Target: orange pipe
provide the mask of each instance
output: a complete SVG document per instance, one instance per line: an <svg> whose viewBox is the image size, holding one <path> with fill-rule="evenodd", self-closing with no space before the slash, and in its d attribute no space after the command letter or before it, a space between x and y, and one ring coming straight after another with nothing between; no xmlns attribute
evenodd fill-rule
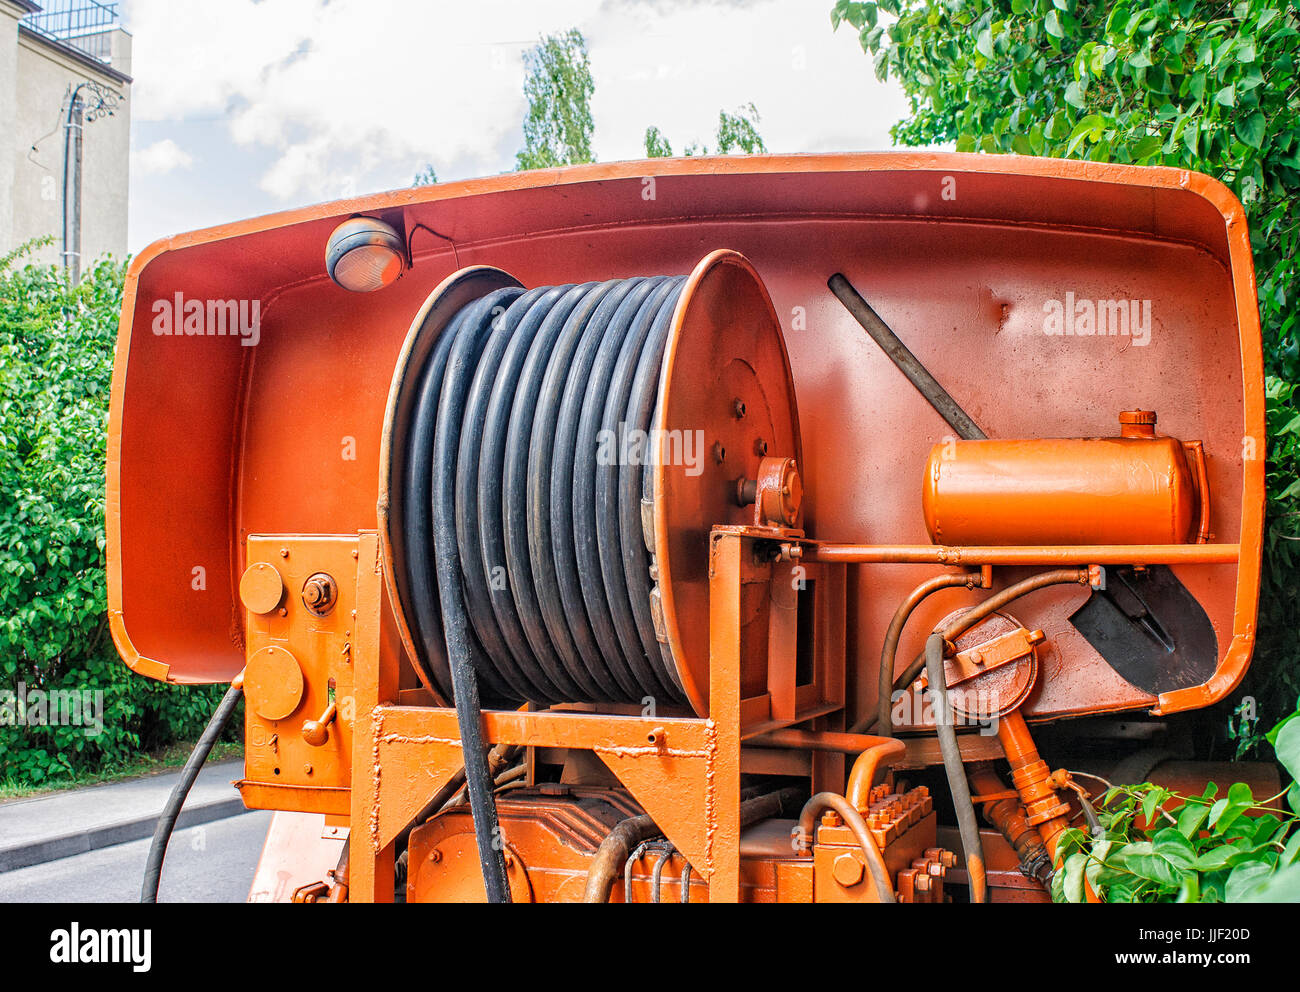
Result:
<svg viewBox="0 0 1300 992"><path fill-rule="evenodd" d="M803 560L830 563L861 564L930 564L948 566L1031 565L1212 564L1236 564L1240 556L1240 544L1110 545L1037 547L1023 546L994 546L958 547L923 545L879 545L824 543L807 546Z"/></svg>
<svg viewBox="0 0 1300 992"><path fill-rule="evenodd" d="M869 804L869 793L880 764L884 759L900 756L906 752L905 744L896 738L839 732L784 729L767 733L744 742L762 747L784 747L825 751L857 755L850 773L846 797L855 809L865 810Z"/></svg>
<svg viewBox="0 0 1300 992"><path fill-rule="evenodd" d="M1030 823L1036 825L1050 856L1055 863L1055 850L1059 835L1068 825L1069 808L1060 798L1051 784L1051 774L1046 763L1040 757L1023 716L1017 710L998 718L998 736L1011 767L1013 781L1019 793Z"/></svg>
<svg viewBox="0 0 1300 992"><path fill-rule="evenodd" d="M1000 832L1014 850L1023 869L1034 873L1034 877L1046 884L1051 868L1051 863L1040 833L1029 821L1019 799L1005 798L985 803L983 812L988 821ZM979 794L995 795L1005 791L1004 783L989 764L980 763L968 769L968 777Z"/></svg>

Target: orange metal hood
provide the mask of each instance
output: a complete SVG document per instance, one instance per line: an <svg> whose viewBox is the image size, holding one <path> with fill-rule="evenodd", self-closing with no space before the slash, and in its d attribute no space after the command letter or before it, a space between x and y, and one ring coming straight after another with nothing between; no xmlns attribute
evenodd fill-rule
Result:
<svg viewBox="0 0 1300 992"><path fill-rule="evenodd" d="M1059 637L1070 664L1050 660L1028 716L1206 705L1234 688L1249 661L1256 611L1263 508L1265 435L1261 345L1254 279L1243 209L1226 187L1187 171L985 155L889 153L656 160L533 172L409 189L306 208L165 239L136 256L128 275L117 349L108 439L107 518L109 605L112 634L125 661L140 674L181 683L229 680L244 664L238 584L248 534L350 533L375 527L381 421L394 363L412 317L432 287L465 264L498 265L529 286L685 271L709 250L732 247L755 263L782 320L800 406L808 531L823 540L927 544L919 483L930 447L951 433L826 290L827 276L841 270L992 438L1108 436L1121 409L1158 409L1162 433L1205 442L1217 540L1241 544L1240 563L1177 569L1212 619L1223 657L1211 683L1153 700L1122 681L1064 622L1084 592L1065 589L1023 609L1022 618ZM373 294L348 294L324 273L324 243L335 225L357 212L382 216L411 238L415 264L394 286ZM1053 337L1042 332L1045 302L1076 297L1152 299L1154 318L1149 344L1122 338ZM866 571L856 587L848 664L873 665L895 604L933 568L900 564ZM159 311L194 299L257 302L261 319L256 347L233 337L156 334ZM918 631L964 602L959 591L934 597L913 623ZM870 705L871 686L862 684L855 705Z"/></svg>

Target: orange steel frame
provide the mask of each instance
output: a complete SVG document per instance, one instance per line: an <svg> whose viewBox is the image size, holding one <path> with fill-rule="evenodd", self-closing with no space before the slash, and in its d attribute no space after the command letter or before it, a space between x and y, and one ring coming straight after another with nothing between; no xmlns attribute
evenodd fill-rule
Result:
<svg viewBox="0 0 1300 992"><path fill-rule="evenodd" d="M739 527L716 529L710 538L711 658L708 715L641 715L568 710L483 712L484 742L584 750L597 754L707 882L710 902L740 901L740 783L743 739L840 711L843 706L844 569L836 564L804 565L806 587L814 591L815 630L811 649L812 679L796 686L795 611L772 610L758 645L747 635L741 601L742 586L755 582L791 582L791 565L754 562L755 540L796 540L789 532ZM381 649L379 631L383 580L376 533L358 535L357 609L350 640L356 718L352 730L349 869L351 901L392 901L395 842L436 792L463 766L455 709L404 702L400 686L402 658ZM244 780L239 785L248 805L274 809L318 808L302 787ZM826 755L810 764L814 790L843 788L843 761ZM766 666L766 691L742 699L742 681L755 663ZM327 794L319 801L334 807Z"/></svg>

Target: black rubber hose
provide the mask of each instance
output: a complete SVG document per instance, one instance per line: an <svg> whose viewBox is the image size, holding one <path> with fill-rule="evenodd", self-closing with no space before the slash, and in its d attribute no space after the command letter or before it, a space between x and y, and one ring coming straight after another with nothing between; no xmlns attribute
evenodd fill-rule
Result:
<svg viewBox="0 0 1300 992"><path fill-rule="evenodd" d="M575 522L578 464L594 465L594 447L579 449L578 432L582 401L591 386L590 376L600 345L609 334L613 318L621 312L623 302L645 281L637 278L618 281L600 301L574 345L566 373L561 377L561 364L554 357L542 393L543 404L533 424L534 455L538 455L537 473L530 483L530 514L547 517L550 540L549 556L556 579L548 613L566 625L579 655L608 700L635 699L635 689L620 653L607 661L594 631L600 617L593 622L583 597L577 558ZM549 479L544 476L545 462L549 460ZM591 492L586 493L586 505L591 505Z"/></svg>
<svg viewBox="0 0 1300 992"><path fill-rule="evenodd" d="M662 283L646 301L636 315L619 352L604 401L599 431L602 444L615 447L614 453L598 458L595 468L595 516L596 546L600 561L600 574L610 608L610 618L624 653L646 695L670 700L673 696L661 682L638 625L639 621L633 602L634 593L628 582L622 550L620 468L630 444L627 410L640 355L661 312L674 309L683 279L673 278Z"/></svg>
<svg viewBox="0 0 1300 992"><path fill-rule="evenodd" d="M477 505L480 486L480 467L485 439L485 427L492 388L510 342L519 324L544 291L539 289L523 293L507 308L496 305L502 312L492 315L490 333L479 357L467 399L457 461L455 489L456 532L469 617L480 642L519 699L554 699L552 687L543 679L530 678L537 668L528 655L525 664L518 663L498 620L491 593L493 584L501 585L500 576L504 571L504 557L489 565L484 556L483 536Z"/></svg>
<svg viewBox="0 0 1300 992"><path fill-rule="evenodd" d="M477 510L481 544L481 563L483 571L494 580L509 575L505 531L503 481L508 430L517 383L533 341L549 313L574 286L550 287L530 306L520 319L506 348L490 390L483 426L483 439L479 457ZM538 687L537 702L561 702L569 698L550 674L550 664L543 664L530 643L522 622L516 600L515 579L506 582L488 581L492 609L508 650ZM544 645L550 659L550 645Z"/></svg>
<svg viewBox="0 0 1300 992"><path fill-rule="evenodd" d="M680 281L656 316L637 363L623 422L634 441L629 447L639 457L620 459L618 474L618 504L619 538L625 576L637 632L667 699L678 702L684 699L675 666L668 664L657 640L650 604L651 586L649 570L650 562L642 526L643 465L646 459L655 456L655 446L649 434L653 424L664 353L677 300L683 286Z"/></svg>
<svg viewBox="0 0 1300 992"><path fill-rule="evenodd" d="M647 697L675 703L684 699L674 661L656 641L650 610L651 564L642 517L642 488L658 448L653 436L664 355L684 277L618 279L575 286L500 290L465 306L448 321L415 378L401 480L403 581L398 584L422 666L450 698L459 691L449 662L454 651L464 652L489 703L642 702Z"/></svg>
<svg viewBox="0 0 1300 992"><path fill-rule="evenodd" d="M947 691L944 657L947 642L943 634L935 632L927 639L925 651L929 688L934 700L934 719L948 781L955 808L970 884L971 902L988 902L984 856L978 825L954 725L954 715Z"/></svg>
<svg viewBox="0 0 1300 992"><path fill-rule="evenodd" d="M432 523L434 551L445 638L466 773L466 781L477 846L488 902L507 903L511 900L493 788L484 742L477 670L491 671L492 665L476 663L482 648L478 645L468 618L456 539L455 476L461 430L471 378L497 305L508 305L523 292L517 288L493 291L472 306L451 348L439 401L432 465Z"/></svg>
<svg viewBox="0 0 1300 992"><path fill-rule="evenodd" d="M589 283L573 288L556 302L544 319L531 343L515 384L510 416L506 432L502 481L502 509L507 569L520 621L529 644L546 673L568 701L590 699L590 688L583 685L583 676L550 638L538 596L529 544L528 493L528 468L533 419L549 358L569 316L587 295L599 288L599 284Z"/></svg>
<svg viewBox="0 0 1300 992"><path fill-rule="evenodd" d="M232 717L243 694L241 685L232 685L226 692L182 769L179 780L173 789L157 823L148 854L140 899L141 903L156 903L166 851L178 816L200 770Z"/></svg>
<svg viewBox="0 0 1300 992"><path fill-rule="evenodd" d="M611 601L603 579L597 528L596 476L598 465L616 460L615 436L601 434L601 419L624 342L653 293L667 281L665 276L641 280L624 299L612 317L600 342L585 384L572 383L567 386L561 420L567 423L571 386L579 388L581 403L576 425L575 452L597 452L597 457L574 458L572 474L571 515L579 590L601 654L630 701L639 701L643 691L639 684L616 628ZM553 469L553 498L558 473Z"/></svg>
<svg viewBox="0 0 1300 992"><path fill-rule="evenodd" d="M581 629L578 616L566 618L554 548L558 540L572 544L572 533L553 534L551 507L551 479L559 409L574 355L589 324L594 325L605 301L619 289L619 281L607 281L586 294L567 319L549 355L539 385L527 439L527 466L526 501L528 553L543 622L550 638L575 681L581 685L588 698L618 698L619 688L594 656L594 643L584 652L578 635Z"/></svg>

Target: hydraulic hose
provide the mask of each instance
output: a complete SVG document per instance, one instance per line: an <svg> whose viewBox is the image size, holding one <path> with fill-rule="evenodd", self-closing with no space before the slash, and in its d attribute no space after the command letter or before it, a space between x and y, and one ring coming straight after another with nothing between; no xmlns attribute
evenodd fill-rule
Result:
<svg viewBox="0 0 1300 992"><path fill-rule="evenodd" d="M1048 586L1060 584L1088 584L1089 577L1087 568L1069 568L1039 573L1007 587L936 630L948 640L953 641L986 617L1026 594ZM923 651L893 683L892 690L904 689L912 684L926 665L926 656Z"/></svg>
<svg viewBox="0 0 1300 992"><path fill-rule="evenodd" d="M222 698L200 738L188 758L161 814L156 827L148 854L140 899L141 903L156 903L166 851L179 814L198 774L233 715L243 694L241 673L233 682Z"/></svg>
<svg viewBox="0 0 1300 992"><path fill-rule="evenodd" d="M954 803L969 878L971 901L977 903L987 902L986 872L981 839L954 725L954 717L947 691L944 667L944 655L947 642L943 634L935 632L927 640L925 654L930 690L935 699L935 725L950 789Z"/></svg>
<svg viewBox="0 0 1300 992"><path fill-rule="evenodd" d="M401 455L403 577L397 586L422 669L452 698L471 672L493 703L638 702L648 695L669 704L685 701L678 675L654 635L649 554L642 525L643 465L655 452L643 446L653 424L664 353L684 278L653 276L530 290L502 289L465 306L449 320L414 383L407 443Z"/></svg>
<svg viewBox="0 0 1300 992"><path fill-rule="evenodd" d="M917 586L899 606L888 628L882 649L878 678L877 716L874 725L884 732L892 731L891 706L893 687L893 675L899 639L910 616L922 601L941 589L963 586L973 588L980 580L979 573L938 574ZM864 716L849 731L853 733L862 733L872 726L869 716Z"/></svg>
<svg viewBox="0 0 1300 992"><path fill-rule="evenodd" d="M618 822L601 844L591 862L583 901L587 903L607 903L615 883L631 855L640 844L662 834L651 816L643 814ZM780 816L794 809L800 798L798 789L788 788L742 800L740 807L740 826L744 828L762 820Z"/></svg>
<svg viewBox="0 0 1300 992"><path fill-rule="evenodd" d="M823 811L830 810L838 814L854 835L865 858L880 900L884 903L897 903L890 875L882 854L870 832L862 815L845 797L829 792L822 792L813 796L803 808L799 818L798 835L805 845L811 845L817 819Z"/></svg>
<svg viewBox="0 0 1300 992"><path fill-rule="evenodd" d="M670 705L685 700L675 668L653 634L650 562L641 520L643 464L651 450L626 452L627 444L644 444L654 421L664 354L684 277L653 277L524 290L515 287L496 290L464 306L445 325L413 381L404 449L397 456L403 506L397 591L411 630L418 663L456 707L465 763L465 780L489 901L510 900L503 853L493 841L499 827L482 730L482 697L497 705L573 702L641 702L647 695Z"/></svg>
<svg viewBox="0 0 1300 992"><path fill-rule="evenodd" d="M984 816L1004 837L1017 855L1022 874L1045 885L1049 885L1052 869L1051 860L1038 830L1029 822L1021 802L1014 797L986 802L984 806ZM994 770L991 763L982 762L972 766L968 777L970 782L980 794L995 795L1006 791L1006 786Z"/></svg>

